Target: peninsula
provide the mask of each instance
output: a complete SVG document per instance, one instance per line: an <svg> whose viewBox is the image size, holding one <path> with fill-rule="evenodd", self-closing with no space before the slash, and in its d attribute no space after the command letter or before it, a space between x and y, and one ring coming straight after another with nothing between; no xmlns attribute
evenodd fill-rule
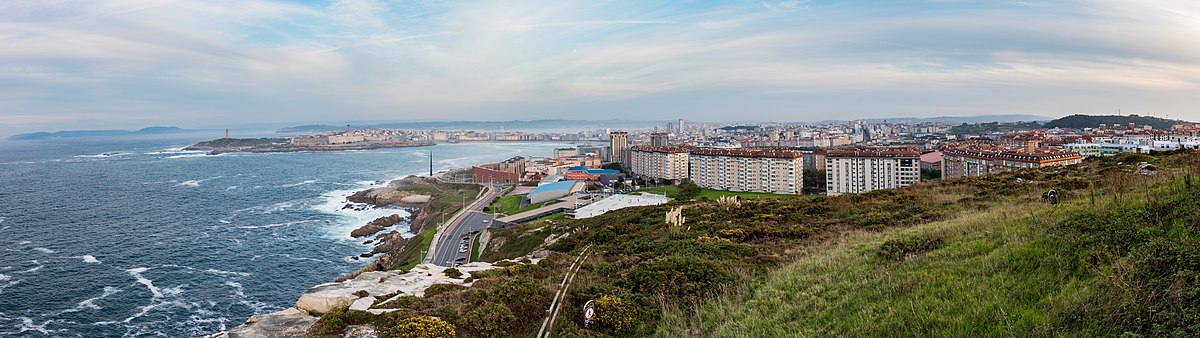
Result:
<svg viewBox="0 0 1200 338"><path fill-rule="evenodd" d="M197 143L187 147L183 150L196 151L205 151L213 155L224 153L241 152L283 152L316 151L365 150L373 149L424 146L435 145L432 141L419 137L415 137L408 132L391 130L356 130L327 133L313 136L299 136L284 138L229 138L227 132L224 138Z"/></svg>

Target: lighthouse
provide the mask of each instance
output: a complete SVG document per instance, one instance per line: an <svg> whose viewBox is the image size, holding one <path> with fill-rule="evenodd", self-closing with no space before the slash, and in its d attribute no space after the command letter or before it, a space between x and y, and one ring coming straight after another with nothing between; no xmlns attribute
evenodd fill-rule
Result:
<svg viewBox="0 0 1200 338"><path fill-rule="evenodd" d="M228 139L230 138L229 133L229 128L226 128L225 133L225 137L223 138Z"/></svg>

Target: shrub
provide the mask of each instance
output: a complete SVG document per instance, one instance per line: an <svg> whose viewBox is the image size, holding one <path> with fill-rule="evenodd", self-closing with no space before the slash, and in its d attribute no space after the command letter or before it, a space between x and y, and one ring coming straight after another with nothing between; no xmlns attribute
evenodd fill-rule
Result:
<svg viewBox="0 0 1200 338"><path fill-rule="evenodd" d="M942 242L941 238L931 236L926 234L916 235L890 239L886 241L877 249L876 254L882 258L898 261L936 249L940 246Z"/></svg>
<svg viewBox="0 0 1200 338"><path fill-rule="evenodd" d="M724 269L722 265L712 260L691 257L677 256L669 256L651 262L639 265L630 275L626 282L633 288L649 294L660 293L681 298L692 298L699 297L716 290L722 285L734 280L734 275Z"/></svg>
<svg viewBox="0 0 1200 338"><path fill-rule="evenodd" d="M444 274L449 277L454 278L461 278L462 274L458 269L454 268L448 268L443 271Z"/></svg>
<svg viewBox="0 0 1200 338"><path fill-rule="evenodd" d="M515 324L517 319L509 308L499 303L489 301L469 312L464 317L462 323L464 331L477 336L486 337L508 337L519 329Z"/></svg>
<svg viewBox="0 0 1200 338"><path fill-rule="evenodd" d="M369 292L365 290L359 290L353 293L354 296L362 298L370 296Z"/></svg>
<svg viewBox="0 0 1200 338"><path fill-rule="evenodd" d="M618 333L626 331L631 328L637 317L637 310L633 304L619 297L604 295L595 300L595 315L590 326L598 331L610 333Z"/></svg>
<svg viewBox="0 0 1200 338"><path fill-rule="evenodd" d="M424 290L424 297L432 297L444 293L466 289L466 287L461 285L453 284L433 284Z"/></svg>
<svg viewBox="0 0 1200 338"><path fill-rule="evenodd" d="M436 318L427 316L418 316L403 319L387 333L389 337L406 338L439 338L456 337L455 327L451 324Z"/></svg>

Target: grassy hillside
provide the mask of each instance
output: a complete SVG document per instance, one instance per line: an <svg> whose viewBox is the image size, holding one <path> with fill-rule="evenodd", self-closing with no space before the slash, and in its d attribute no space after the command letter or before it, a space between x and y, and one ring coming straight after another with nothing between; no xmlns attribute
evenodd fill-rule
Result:
<svg viewBox="0 0 1200 338"><path fill-rule="evenodd" d="M1088 161L1079 166L1014 172L989 177L929 182L903 189L829 197L742 200L736 204L703 201L630 208L588 219L530 223L494 232L487 258L511 257L538 245L549 235L570 234L551 244L552 262L512 266L476 276L476 287L405 302L406 314L437 316L456 326L463 337L516 336L536 331L548 301L570 260L587 251L554 325L554 336L717 336L721 337L840 336L1196 336L1200 331L1200 200L1200 153L1179 152L1153 155L1130 154ZM598 316L587 329L581 323L582 304L596 299ZM682 206L683 225L667 225L664 214ZM1041 201L1043 191L1057 189L1063 202L1052 206ZM501 289L517 292L501 298L478 297ZM1139 162L1153 163L1155 170L1138 170Z"/></svg>

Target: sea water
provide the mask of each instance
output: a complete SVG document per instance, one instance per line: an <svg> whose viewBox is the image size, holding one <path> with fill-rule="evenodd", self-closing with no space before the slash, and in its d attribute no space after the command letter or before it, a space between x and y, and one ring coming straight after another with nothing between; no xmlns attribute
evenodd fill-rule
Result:
<svg viewBox="0 0 1200 338"><path fill-rule="evenodd" d="M434 155L434 171L521 156L549 156L558 143L473 143L357 151L209 155L180 150L186 145L200 140L173 138L143 139L80 139L33 141L0 141L0 336L40 337L199 336L235 327L250 316L289 308L305 289L361 268L367 261L350 259L371 247L348 236L350 231L377 217L407 213L400 209L344 209L346 195L407 175L428 173L430 150Z"/></svg>

